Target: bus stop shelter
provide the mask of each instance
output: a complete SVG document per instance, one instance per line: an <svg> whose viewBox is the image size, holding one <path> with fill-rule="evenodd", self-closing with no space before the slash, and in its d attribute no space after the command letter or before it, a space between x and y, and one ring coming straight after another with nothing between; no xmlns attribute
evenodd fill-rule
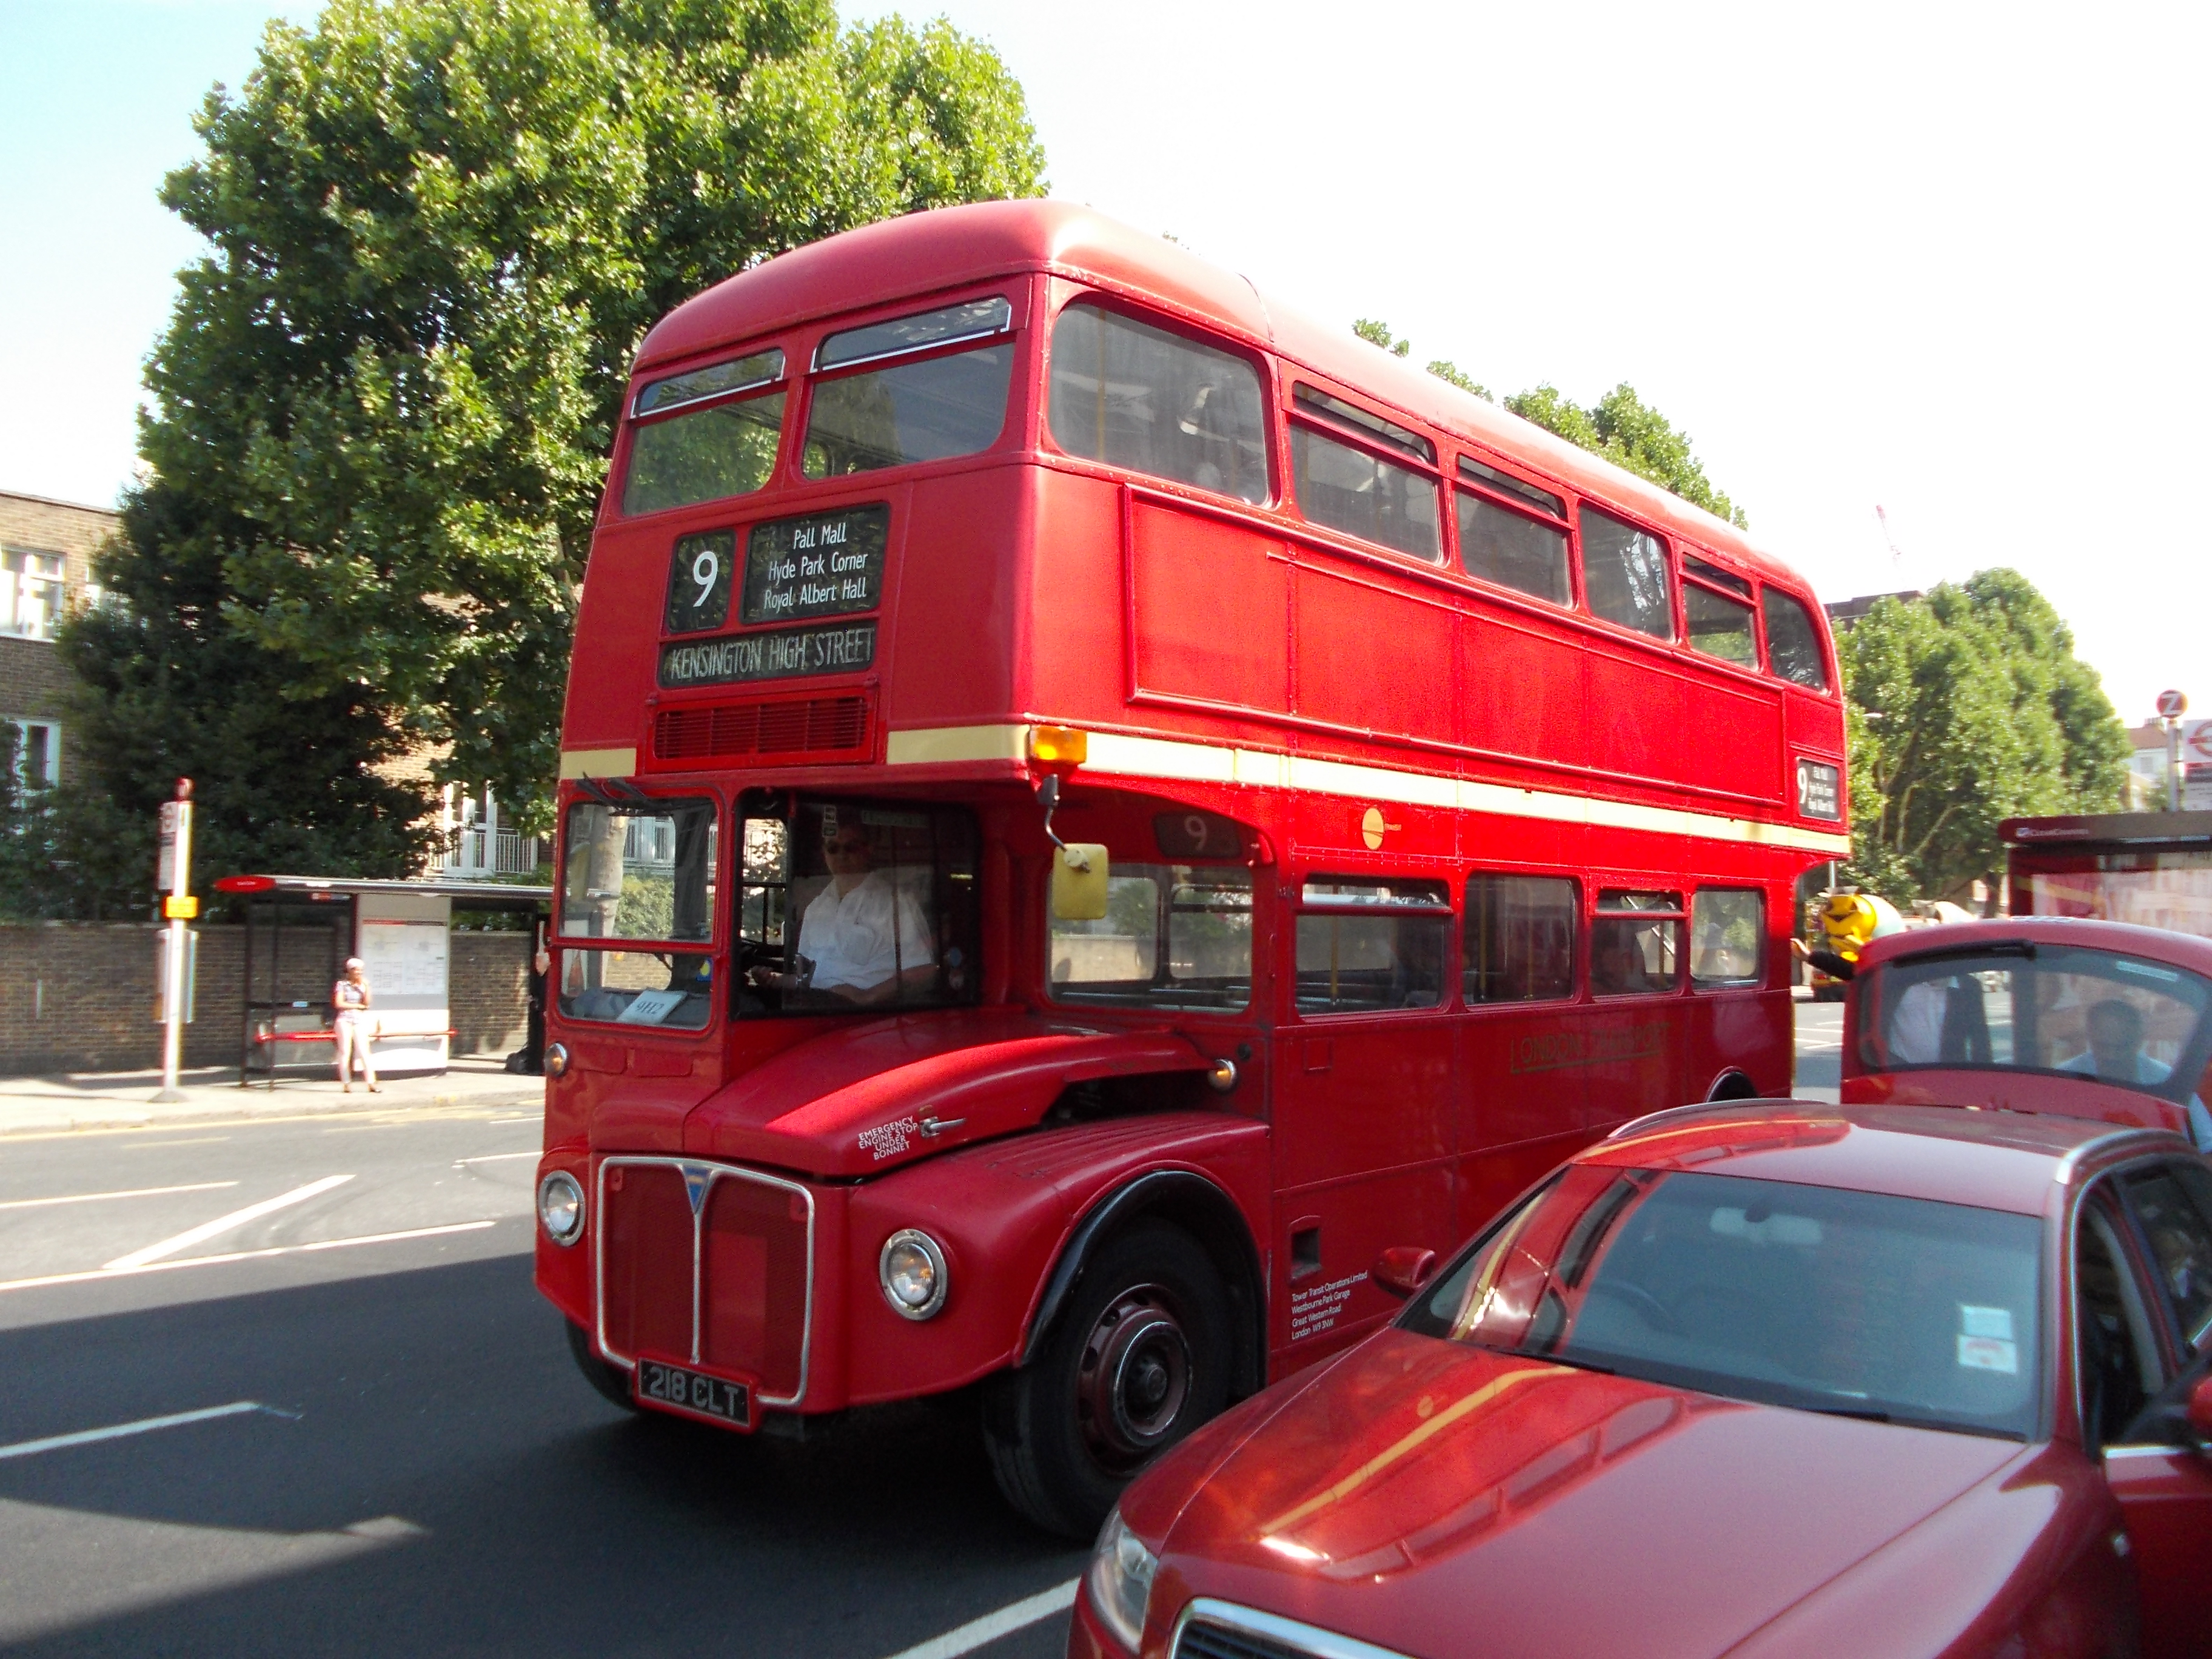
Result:
<svg viewBox="0 0 2212 1659"><path fill-rule="evenodd" d="M404 881L256 874L222 878L216 890L240 900L245 918L240 1083L274 1082L286 1068L331 1066L336 1054L332 988L349 957L360 957L372 994L375 1028L372 1050L379 1073L398 1075L442 1073L452 1058L451 930L454 910L517 914L540 920L550 915L552 888L490 883Z"/></svg>

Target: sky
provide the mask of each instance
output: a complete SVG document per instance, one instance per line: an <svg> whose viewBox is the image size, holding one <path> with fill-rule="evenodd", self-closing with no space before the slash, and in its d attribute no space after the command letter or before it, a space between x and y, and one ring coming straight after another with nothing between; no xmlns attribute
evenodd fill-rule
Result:
<svg viewBox="0 0 2212 1659"><path fill-rule="evenodd" d="M1107 11L1011 0L939 0L952 27L994 45L1025 89L1056 194L1164 233L1324 320L1374 317L1502 393L1548 381L1586 404L1623 380L1690 434L1712 481L1747 511L1754 539L1808 574L1823 599L1927 586L1996 565L2018 568L2051 599L2130 724L2170 685L2212 713L2212 535L2187 509L2212 444L2212 325L2205 315L2209 126L2201 115L2212 8L1947 6L1245 4L1126 0ZM196 151L191 118L213 82L241 83L271 8L265 0L0 0L0 222L12 232L0 269L0 488L106 505L131 476L140 369L197 244L155 199L161 176Z"/></svg>

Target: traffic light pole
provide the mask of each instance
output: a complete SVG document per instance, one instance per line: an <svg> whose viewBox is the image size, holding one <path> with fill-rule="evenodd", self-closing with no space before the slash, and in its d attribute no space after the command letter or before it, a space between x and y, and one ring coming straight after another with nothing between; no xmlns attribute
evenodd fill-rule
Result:
<svg viewBox="0 0 2212 1659"><path fill-rule="evenodd" d="M174 799L162 804L161 814L161 860L157 884L163 889L162 912L167 922L162 966L163 1079L161 1088L153 1098L158 1103L184 1100L179 1085L184 1026L190 988L187 981L189 942L186 923L197 915L198 903L190 893L190 863L191 836L191 780L179 779Z"/></svg>

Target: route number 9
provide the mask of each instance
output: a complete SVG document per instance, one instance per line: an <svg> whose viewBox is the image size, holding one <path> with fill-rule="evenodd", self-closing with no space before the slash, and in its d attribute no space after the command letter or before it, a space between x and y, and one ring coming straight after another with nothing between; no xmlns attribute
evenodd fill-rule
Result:
<svg viewBox="0 0 2212 1659"><path fill-rule="evenodd" d="M665 628L670 633L696 632L720 627L727 617L734 571L736 541L734 531L717 531L683 537L676 541L672 550L665 606Z"/></svg>

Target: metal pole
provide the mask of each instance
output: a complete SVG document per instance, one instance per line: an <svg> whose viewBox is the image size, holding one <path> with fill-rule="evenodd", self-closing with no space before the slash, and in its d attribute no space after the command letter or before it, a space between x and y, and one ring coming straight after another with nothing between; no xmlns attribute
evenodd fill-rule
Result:
<svg viewBox="0 0 2212 1659"><path fill-rule="evenodd" d="M187 955L186 929L190 911L190 860L191 822L191 780L179 779L174 800L165 805L165 845L169 885L163 908L168 921L164 967L163 1085L153 1099L158 1103L184 1100L179 1084L185 1003Z"/></svg>
<svg viewBox="0 0 2212 1659"><path fill-rule="evenodd" d="M2168 718L2165 722L2167 736L2168 760L2167 791L2169 811L2181 811L2182 797L2179 722L2179 719Z"/></svg>

